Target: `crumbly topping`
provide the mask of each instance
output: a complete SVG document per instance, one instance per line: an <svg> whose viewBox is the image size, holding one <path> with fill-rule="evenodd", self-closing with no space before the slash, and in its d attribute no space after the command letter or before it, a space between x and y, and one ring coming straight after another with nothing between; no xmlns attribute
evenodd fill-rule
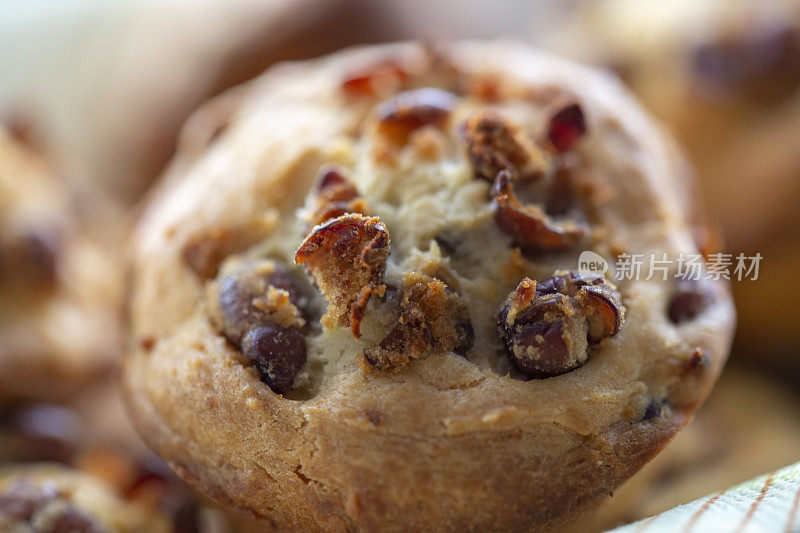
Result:
<svg viewBox="0 0 800 533"><path fill-rule="evenodd" d="M507 352L520 372L530 377L543 378L560 374L581 366L588 360L590 345L600 342L603 338L615 335L623 323L625 310L615 286L602 279L589 282L584 281L573 272L566 272L538 283L528 278L523 279L507 299L497 316L498 330L505 343Z"/></svg>

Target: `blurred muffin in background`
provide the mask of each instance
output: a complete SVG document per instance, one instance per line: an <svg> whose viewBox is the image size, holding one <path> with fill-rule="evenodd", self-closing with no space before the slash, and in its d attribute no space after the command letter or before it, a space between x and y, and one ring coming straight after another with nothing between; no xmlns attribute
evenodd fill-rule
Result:
<svg viewBox="0 0 800 533"><path fill-rule="evenodd" d="M168 533L174 531L168 518L155 510L127 500L112 487L91 476L56 465L39 464L6 466L0 468L0 529L4 531L41 531L90 532L113 531L121 533L131 533L145 531L156 533Z"/></svg>
<svg viewBox="0 0 800 533"><path fill-rule="evenodd" d="M116 309L120 283L108 256L86 237L70 202L70 195L61 181L31 149L15 141L0 130L0 296L0 403L13 398L57 399L76 390L109 366L118 350L118 323Z"/></svg>
<svg viewBox="0 0 800 533"><path fill-rule="evenodd" d="M732 272L739 253L762 256L758 279L733 283L740 327L734 351L800 369L800 330L794 326L800 319L800 262L800 236L796 233L800 223L800 152L796 146L800 133L800 3L796 0L702 0L644 1L607 0L582 3L566 30L542 39L543 45L616 70L657 117L661 118L686 146L696 166L707 204L714 218L721 223L726 252L731 252Z"/></svg>
<svg viewBox="0 0 800 533"><path fill-rule="evenodd" d="M796 391L782 388L775 380L746 368L729 366L695 419L681 431L662 453L616 491L596 509L583 515L571 528L575 531L600 531L647 517L703 496L714 493L761 474L775 470L797 461L800 448L800 402Z"/></svg>
<svg viewBox="0 0 800 533"><path fill-rule="evenodd" d="M35 120L48 146L52 148L83 202L83 209L90 218L99 219L100 229L118 236L119 224L112 224L137 200L172 155L179 126L196 106L224 89L249 79L276 61L312 57L378 35L377 18L368 18L369 5L357 0L248 0L183 2L179 1L144 0L135 2L99 2L67 9L47 4L47 14L37 12L35 6L44 2L32 2L21 11L29 16L21 22L22 14L0 7L0 60L9 66L7 79L0 81L0 109L24 108ZM363 31L355 31L363 23Z"/></svg>
<svg viewBox="0 0 800 533"><path fill-rule="evenodd" d="M34 485L58 485L65 480L71 483L102 485L106 495L98 502L104 505L119 505L119 497L124 501L124 514L130 522L118 523L113 531L154 531L150 529L136 529L155 527L155 531L217 533L230 533L234 531L248 531L249 524L238 517L230 517L198 496L173 474L162 460L150 452L135 434L123 410L116 380L104 379L91 385L62 405L32 402L7 405L0 409L0 515L0 531L6 531L3 513L8 505L19 505L4 501L2 472L32 472L38 481ZM79 510L93 512L93 502L84 510L82 500L77 502Z"/></svg>

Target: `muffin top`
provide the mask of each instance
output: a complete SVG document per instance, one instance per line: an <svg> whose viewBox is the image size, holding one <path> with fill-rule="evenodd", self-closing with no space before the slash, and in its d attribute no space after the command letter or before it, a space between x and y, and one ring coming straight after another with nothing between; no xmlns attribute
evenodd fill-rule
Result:
<svg viewBox="0 0 800 533"><path fill-rule="evenodd" d="M704 398L726 356L733 314L724 282L678 280L677 256L698 253L694 238L696 206L689 193L687 167L671 145L614 79L509 43L459 43L433 49L411 44L354 49L311 62L285 64L201 109L186 125L179 154L142 215L131 244L130 340L126 368L127 398L137 424L151 444L201 487L278 524L307 525L326 517L357 528L371 523L432 524L436 527L519 527L551 521L608 492L658 451ZM676 260L661 273L629 278L578 268L585 251L602 263L646 253ZM201 424L180 414L200 409Z"/></svg>

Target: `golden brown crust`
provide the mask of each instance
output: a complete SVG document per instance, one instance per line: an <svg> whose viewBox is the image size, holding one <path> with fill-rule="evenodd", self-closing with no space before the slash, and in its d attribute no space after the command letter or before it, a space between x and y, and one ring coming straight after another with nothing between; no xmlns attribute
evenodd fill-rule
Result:
<svg viewBox="0 0 800 533"><path fill-rule="evenodd" d="M561 268L575 268L578 249L552 256L521 253L495 222L488 183L475 177L458 127L488 104L479 95L459 94L425 49L413 44L351 50L315 62L286 65L253 82L235 119L210 152L189 165L177 164L144 213L132 242L131 340L125 364L126 399L141 434L180 474L207 494L261 519L267 526L282 530L523 530L547 525L607 494L658 452L704 399L722 367L728 346L733 313L724 283L707 283L713 302L694 320L677 326L665 314L674 285L656 280L618 283L627 314L619 333L596 344L583 367L547 380L522 380L502 351L494 316L508 293L526 276L542 281ZM496 43L457 43L443 49L452 68L466 77L491 75L503 96L512 85L515 96L490 103L536 133L549 115L552 101L564 92L580 101L590 126L573 151L581 158L572 178L592 225L591 246L607 258L619 251L676 253L695 249L674 184L680 169L674 164L672 148L623 90L610 79L515 45ZM180 249L194 233L270 215L276 224L260 243L239 252L245 257L273 257L290 264L307 233L302 208L325 166L342 165L378 220L362 215L340 215L371 234L360 233L343 255L332 254L324 233L303 251L336 319L308 337L308 362L295 390L283 396L272 393L208 318L204 284L181 260ZM446 89L460 97L439 131L442 149L434 158L418 152L414 142L386 149L375 106L400 90L428 85ZM366 373L358 365L363 349L377 346L397 324L417 325L401 332L411 340L401 370ZM404 76L388 76L408 86L388 85L355 94L341 85L389 58ZM454 294L466 305L474 332L474 346L461 356L452 349ZM341 324L354 305L363 311L359 341ZM708 356L708 366L687 374L682 370L699 346ZM361 263L364 249L377 250L386 270L377 278L376 262ZM364 299L361 288L387 283L385 297ZM368 245L383 229L391 236L391 250ZM437 297L421 299L399 322L395 319L420 291ZM145 336L158 339L149 352L132 340ZM422 344L443 343L420 358ZM336 278L325 266L341 259Z"/></svg>

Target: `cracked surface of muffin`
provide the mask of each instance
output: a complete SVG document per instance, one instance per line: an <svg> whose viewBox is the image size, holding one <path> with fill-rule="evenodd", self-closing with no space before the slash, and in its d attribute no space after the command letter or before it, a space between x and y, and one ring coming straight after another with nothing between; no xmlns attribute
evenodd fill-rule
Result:
<svg viewBox="0 0 800 533"><path fill-rule="evenodd" d="M70 203L69 192L52 171L30 148L15 141L0 130L0 295L0 401L10 398L55 399L75 390L111 363L112 357L118 353L118 320L116 314L118 283L111 269L111 262L84 233Z"/></svg>
<svg viewBox="0 0 800 533"><path fill-rule="evenodd" d="M673 146L613 79L511 43L456 43L432 49L408 43L350 50L311 62L282 64L240 89L225 128L207 147L179 153L140 219L131 242L130 327L124 373L126 400L141 435L176 471L207 494L261 519L270 528L284 530L517 530L544 527L605 496L657 453L689 418L708 393L727 355L734 315L725 283L707 279L687 287L671 279L584 279L575 272L581 251L591 249L612 263L620 253L694 253L686 167Z"/></svg>

